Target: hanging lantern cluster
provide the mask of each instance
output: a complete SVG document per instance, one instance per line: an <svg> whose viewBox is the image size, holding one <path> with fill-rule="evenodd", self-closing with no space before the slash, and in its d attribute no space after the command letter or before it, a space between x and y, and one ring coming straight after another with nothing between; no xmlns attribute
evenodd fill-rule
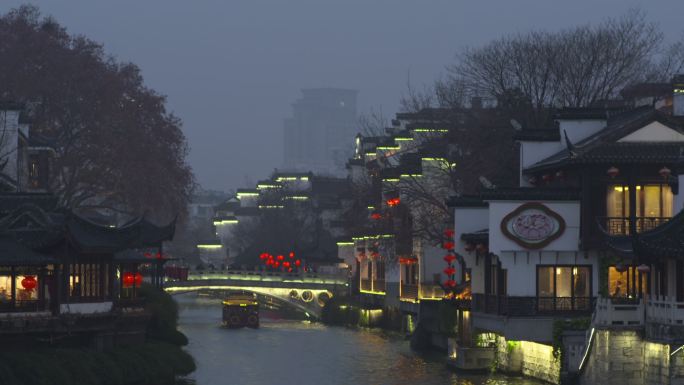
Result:
<svg viewBox="0 0 684 385"><path fill-rule="evenodd" d="M142 283L143 279L143 275L139 272L134 273L130 272L124 272L122 277L123 287L125 288L136 287L140 287Z"/></svg>
<svg viewBox="0 0 684 385"><path fill-rule="evenodd" d="M300 267L302 264L301 260L295 258L295 253L290 251L286 258L283 254L275 256L269 253L264 252L260 254L259 258L260 258L266 267L274 269L282 269L283 271L292 272L295 267Z"/></svg>
<svg viewBox="0 0 684 385"><path fill-rule="evenodd" d="M454 265L454 261L458 258L455 256L454 247L455 245L453 241L454 231L453 229L448 229L444 231L444 236L448 239L442 244L442 248L447 252L443 259L447 263L447 267L443 271L447 278L443 285L445 291L452 289L456 286L455 276L456 270Z"/></svg>

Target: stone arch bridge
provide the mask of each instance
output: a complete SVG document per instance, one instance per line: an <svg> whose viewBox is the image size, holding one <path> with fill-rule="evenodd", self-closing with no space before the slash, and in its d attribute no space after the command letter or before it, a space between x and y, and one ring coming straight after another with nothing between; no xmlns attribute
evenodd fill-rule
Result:
<svg viewBox="0 0 684 385"><path fill-rule="evenodd" d="M184 281L166 281L163 288L171 294L210 290L224 291L228 290L245 291L276 298L316 318L320 317L322 308L326 301L333 297L348 294L349 288L347 275L340 275L313 273L287 273L232 270L228 271L195 271L188 275L188 279Z"/></svg>

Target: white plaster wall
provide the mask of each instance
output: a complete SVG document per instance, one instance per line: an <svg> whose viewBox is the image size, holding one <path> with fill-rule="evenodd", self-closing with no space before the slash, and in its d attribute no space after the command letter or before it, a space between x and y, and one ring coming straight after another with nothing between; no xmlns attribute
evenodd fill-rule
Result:
<svg viewBox="0 0 684 385"><path fill-rule="evenodd" d="M592 273L592 296L596 296L598 292L599 257L594 253L559 251L546 249L542 251L504 251L499 254L503 269L507 269L507 294L510 296L536 296L537 270L537 265L590 265ZM481 279L485 279L482 275Z"/></svg>
<svg viewBox="0 0 684 385"><path fill-rule="evenodd" d="M259 196L253 196L249 195L251 196L243 196L239 198L240 202L240 207L255 207L257 204Z"/></svg>
<svg viewBox="0 0 684 385"><path fill-rule="evenodd" d="M338 258L342 259L346 264L350 266L352 270L352 274L355 274L357 269L356 264L355 251L355 247L352 245L338 245Z"/></svg>
<svg viewBox="0 0 684 385"><path fill-rule="evenodd" d="M482 261L477 264L476 256L474 251L467 252L465 249L466 244L460 238L461 234L475 232L489 227L489 207L458 207L454 209L455 250L458 254L463 256L466 264L466 268L471 268L471 291L474 293L484 293L484 269ZM460 278L460 271L457 277Z"/></svg>
<svg viewBox="0 0 684 385"><path fill-rule="evenodd" d="M566 147L564 131L566 132L569 139L574 144L599 131L606 126L606 119L585 119L581 120L560 120L559 124L562 147Z"/></svg>
<svg viewBox="0 0 684 385"><path fill-rule="evenodd" d="M672 212L674 216L681 211L684 207L684 174L677 176L680 189L679 194L673 195L673 208Z"/></svg>
<svg viewBox="0 0 684 385"><path fill-rule="evenodd" d="M539 202L558 214L565 220L566 227L564 233L545 247L546 250L569 251L578 251L579 241L580 213L580 205L578 201L541 201ZM498 255L505 250L524 250L524 248L505 236L501 231L501 222L504 217L526 202L516 201L491 201L489 204L489 250Z"/></svg>
<svg viewBox="0 0 684 385"><path fill-rule="evenodd" d="M522 170L560 151L564 148L564 144L561 142L532 142L525 141L521 142L519 154L520 158L520 186L522 187L531 186L527 179L522 177Z"/></svg>
<svg viewBox="0 0 684 385"><path fill-rule="evenodd" d="M112 310L113 303L110 301L106 302L82 303L60 304L60 314L90 314L108 312Z"/></svg>
<svg viewBox="0 0 684 385"><path fill-rule="evenodd" d="M636 131L618 140L618 142L684 142L684 135L666 126L659 122L652 122Z"/></svg>
<svg viewBox="0 0 684 385"><path fill-rule="evenodd" d="M426 245L423 240L421 250L422 252L419 257L420 259L420 277L421 283L431 285L434 281L434 274L440 274L440 278L444 281L445 277L441 271L446 267L446 263L443 259L447 252L440 247L438 247L431 245Z"/></svg>

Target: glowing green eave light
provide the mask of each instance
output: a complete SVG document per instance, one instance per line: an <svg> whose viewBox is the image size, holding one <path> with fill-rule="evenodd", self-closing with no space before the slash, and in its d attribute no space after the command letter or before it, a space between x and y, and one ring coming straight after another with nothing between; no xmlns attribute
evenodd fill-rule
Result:
<svg viewBox="0 0 684 385"><path fill-rule="evenodd" d="M337 246L353 246L354 244L354 242L336 242Z"/></svg>
<svg viewBox="0 0 684 385"><path fill-rule="evenodd" d="M220 225L233 224L237 224L238 222L238 220L222 220L220 221L215 221L212 223L216 226Z"/></svg>
<svg viewBox="0 0 684 385"><path fill-rule="evenodd" d="M280 209L285 207L282 205L259 205L258 208L261 209Z"/></svg>
<svg viewBox="0 0 684 385"><path fill-rule="evenodd" d="M377 154L375 153L365 153L366 156L377 156Z"/></svg>
<svg viewBox="0 0 684 385"><path fill-rule="evenodd" d="M450 131L447 129L439 129L421 128L417 128L412 130L415 132L417 132L424 133L422 132L433 133L446 133Z"/></svg>
<svg viewBox="0 0 684 385"><path fill-rule="evenodd" d="M383 179L383 182L400 182L400 179L398 178L386 178L388 179Z"/></svg>
<svg viewBox="0 0 684 385"><path fill-rule="evenodd" d="M400 150L400 147L398 146L380 146L382 147L377 147L378 150L384 150L382 151L389 150Z"/></svg>
<svg viewBox="0 0 684 385"><path fill-rule="evenodd" d="M400 178L420 177L422 177L422 174L402 174L401 173Z"/></svg>
<svg viewBox="0 0 684 385"><path fill-rule="evenodd" d="M299 201L307 200L310 198L306 196L286 196L285 199L294 200L301 200Z"/></svg>
<svg viewBox="0 0 684 385"><path fill-rule="evenodd" d="M448 161L444 158L422 158L423 161L435 161L446 162Z"/></svg>
<svg viewBox="0 0 684 385"><path fill-rule="evenodd" d="M394 142L403 141L412 141L415 139L408 137L397 137L393 139L396 141Z"/></svg>
<svg viewBox="0 0 684 385"><path fill-rule="evenodd" d="M266 184L259 184L258 186L257 184L257 189L263 189L276 188L280 187L278 185Z"/></svg>
<svg viewBox="0 0 684 385"><path fill-rule="evenodd" d="M222 245L215 245L203 244L201 245L197 245L198 248L203 249L218 249L222 247Z"/></svg>
<svg viewBox="0 0 684 385"><path fill-rule="evenodd" d="M238 198L245 197L255 197L259 196L259 193L257 192L241 192L237 193Z"/></svg>

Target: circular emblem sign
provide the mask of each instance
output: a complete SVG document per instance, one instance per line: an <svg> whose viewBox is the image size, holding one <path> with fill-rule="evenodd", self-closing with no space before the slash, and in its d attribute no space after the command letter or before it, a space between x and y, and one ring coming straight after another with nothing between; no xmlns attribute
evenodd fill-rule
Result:
<svg viewBox="0 0 684 385"><path fill-rule="evenodd" d="M518 244L526 248L535 249L542 248L560 236L563 232L565 228L565 222L562 217L547 207L539 203L527 203L520 206L515 210L504 217L501 223L501 229L504 235Z"/></svg>

